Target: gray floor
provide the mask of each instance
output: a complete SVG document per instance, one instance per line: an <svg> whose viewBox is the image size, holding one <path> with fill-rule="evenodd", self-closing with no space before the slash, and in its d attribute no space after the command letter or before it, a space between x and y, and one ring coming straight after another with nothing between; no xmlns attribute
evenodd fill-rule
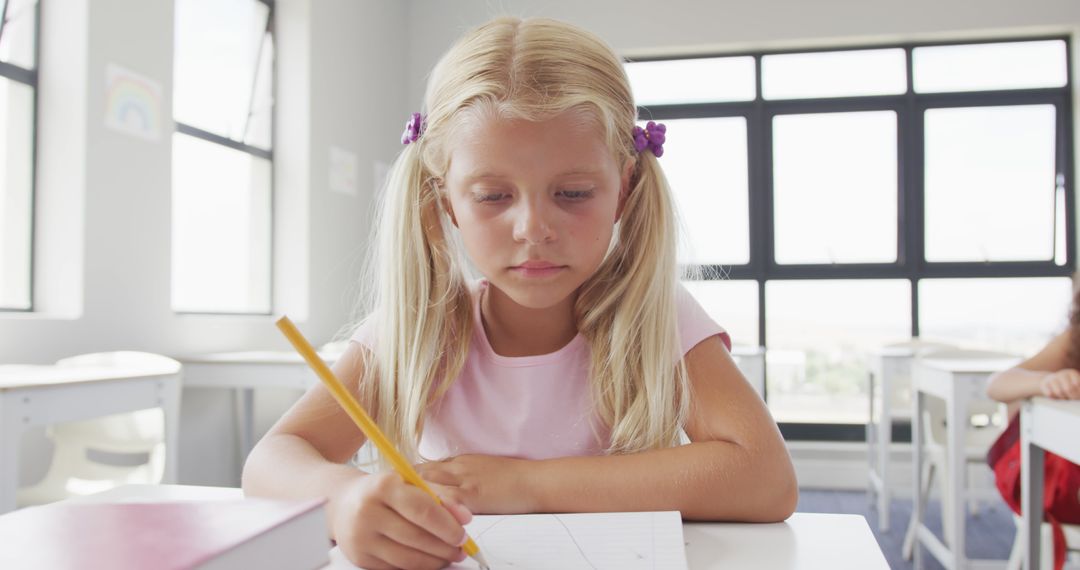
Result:
<svg viewBox="0 0 1080 570"><path fill-rule="evenodd" d="M912 500L893 499L890 511L890 528L887 533L879 532L877 510L869 505L866 493L860 492L801 489L797 511L802 512L859 514L866 518L891 568L895 570L913 568L912 562L903 560L901 554L902 544L912 509ZM1003 502L983 502L977 515L968 514L966 525L967 556L974 559L1007 559L1012 546L1015 530L1011 512ZM925 518L927 525L936 535L941 536L940 504L932 500ZM924 552L924 568L928 570L942 569L941 565L931 556Z"/></svg>

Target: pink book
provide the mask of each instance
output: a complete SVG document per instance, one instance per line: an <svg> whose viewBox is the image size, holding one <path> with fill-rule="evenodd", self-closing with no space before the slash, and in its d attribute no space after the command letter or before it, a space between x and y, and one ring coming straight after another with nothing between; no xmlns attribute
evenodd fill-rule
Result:
<svg viewBox="0 0 1080 570"><path fill-rule="evenodd" d="M159 569L194 569L207 570L248 568L305 570L320 568L328 564L330 544L322 500L288 501L246 499L225 501L195 501L144 503L58 503L19 510L0 517L0 569L106 569L110 570Z"/></svg>

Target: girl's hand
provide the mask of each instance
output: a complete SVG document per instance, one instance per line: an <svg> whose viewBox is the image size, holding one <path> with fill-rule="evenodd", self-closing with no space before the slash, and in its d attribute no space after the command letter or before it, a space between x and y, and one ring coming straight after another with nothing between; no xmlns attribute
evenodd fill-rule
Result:
<svg viewBox="0 0 1080 570"><path fill-rule="evenodd" d="M1042 395L1055 399L1064 399L1073 400L1080 399L1080 372L1074 369L1064 369L1051 373L1045 376L1040 383L1040 387Z"/></svg>
<svg viewBox="0 0 1080 570"><path fill-rule="evenodd" d="M416 469L424 479L438 486L437 493L444 497L462 504L474 513L513 514L537 512L527 475L531 462L527 460L487 455L463 455L440 461L428 462L416 465Z"/></svg>
<svg viewBox="0 0 1080 570"><path fill-rule="evenodd" d="M471 518L471 512L443 496L444 503L441 507L425 491L406 483L397 473L382 473L358 477L344 486L330 499L330 521L338 546L352 563L367 569L408 568L437 569L465 559L466 555L461 547L466 535L463 527Z"/></svg>

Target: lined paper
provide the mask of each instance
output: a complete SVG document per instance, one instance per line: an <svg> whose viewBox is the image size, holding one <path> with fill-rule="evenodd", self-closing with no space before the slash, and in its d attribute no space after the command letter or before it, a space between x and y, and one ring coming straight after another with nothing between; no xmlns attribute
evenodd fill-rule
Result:
<svg viewBox="0 0 1080 570"><path fill-rule="evenodd" d="M478 516L466 527L494 570L563 569L593 570L598 569L685 570L687 566L680 513L676 511L663 512L505 515ZM456 569L477 569L477 563L470 559L450 567Z"/></svg>
<svg viewBox="0 0 1080 570"><path fill-rule="evenodd" d="M503 515L477 515L466 527L494 570L531 570L535 569L586 570L616 569L623 570L687 570L681 515L678 511L657 512ZM331 568L353 568L336 546L331 552ZM467 560L447 567L456 570L474 570L480 568L473 559Z"/></svg>

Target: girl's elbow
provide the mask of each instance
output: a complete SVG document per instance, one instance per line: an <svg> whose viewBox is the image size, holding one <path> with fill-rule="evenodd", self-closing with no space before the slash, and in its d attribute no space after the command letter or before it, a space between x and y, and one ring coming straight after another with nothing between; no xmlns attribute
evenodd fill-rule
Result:
<svg viewBox="0 0 1080 570"><path fill-rule="evenodd" d="M789 518L796 510L799 497L799 491L793 468L790 472L776 478L768 485L762 487L758 505L753 522L770 523L781 522Z"/></svg>
<svg viewBox="0 0 1080 570"><path fill-rule="evenodd" d="M790 456L785 450L783 459L773 471L779 475L773 485L773 491L768 511L769 522L780 522L790 517L796 510L799 497L799 492L797 478Z"/></svg>
<svg viewBox="0 0 1080 570"><path fill-rule="evenodd" d="M769 518L771 522L781 522L789 518L796 510L799 497L799 492L797 482L793 473L792 475L783 486L782 492L776 493Z"/></svg>

